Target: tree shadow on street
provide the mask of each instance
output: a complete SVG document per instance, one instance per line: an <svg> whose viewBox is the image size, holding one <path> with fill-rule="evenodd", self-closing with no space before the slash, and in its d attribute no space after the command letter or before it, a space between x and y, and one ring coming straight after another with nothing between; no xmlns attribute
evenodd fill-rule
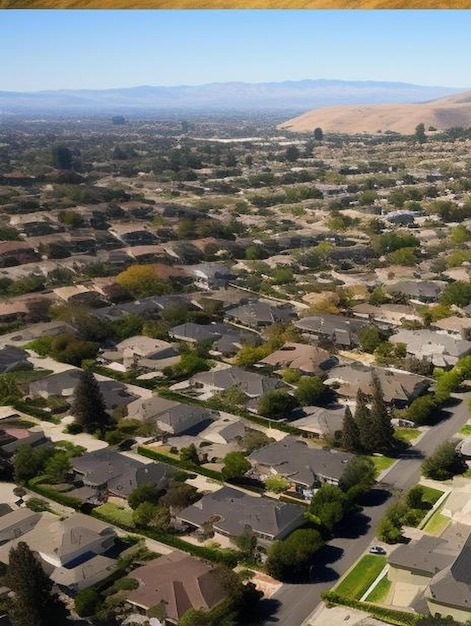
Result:
<svg viewBox="0 0 471 626"><path fill-rule="evenodd" d="M371 525L370 522L370 518L366 515L362 513L357 513L348 517L336 527L335 536L339 538L354 539L365 535L369 530Z"/></svg>
<svg viewBox="0 0 471 626"><path fill-rule="evenodd" d="M264 598L259 601L255 612L248 619L247 615L243 618L244 622L239 622L239 626L258 626L262 624L274 624L279 623L279 619L277 615L281 605L281 602L274 598Z"/></svg>
<svg viewBox="0 0 471 626"><path fill-rule="evenodd" d="M378 488L372 489L365 494L359 499L358 504L363 507L374 507L383 505L391 496L391 492L385 488L380 487Z"/></svg>

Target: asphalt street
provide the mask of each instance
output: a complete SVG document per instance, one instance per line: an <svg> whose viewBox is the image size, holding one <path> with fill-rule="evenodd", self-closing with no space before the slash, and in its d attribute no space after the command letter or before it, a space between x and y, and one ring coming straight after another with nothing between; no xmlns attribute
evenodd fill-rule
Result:
<svg viewBox="0 0 471 626"><path fill-rule="evenodd" d="M406 491L419 482L421 473L420 469L424 458L433 452L439 444L452 438L469 419L468 401L471 397L471 392L463 394L456 394L455 398L462 401L447 410L448 417L427 431L405 457L396 462L385 475L379 488L374 490L370 501L364 508L362 514L346 520L337 537L324 546L317 555L312 570L312 583L299 585L285 584L273 596L271 604L276 610L262 622L264 626L301 626L313 612L321 601L320 594L331 588L335 583L356 561L375 539L375 531L377 524L394 498L399 496L402 491Z"/></svg>

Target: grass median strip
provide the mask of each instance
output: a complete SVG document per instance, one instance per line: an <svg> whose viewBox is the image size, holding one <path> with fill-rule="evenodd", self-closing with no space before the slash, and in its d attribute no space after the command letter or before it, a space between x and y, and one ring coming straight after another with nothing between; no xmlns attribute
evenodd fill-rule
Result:
<svg viewBox="0 0 471 626"><path fill-rule="evenodd" d="M372 584L386 565L387 561L385 556L377 555L364 555L350 572L346 576L335 589L335 593L349 599L359 600Z"/></svg>
<svg viewBox="0 0 471 626"><path fill-rule="evenodd" d="M386 598L391 587L391 583L385 575L378 583L375 587L369 594L366 599L367 602L375 603L379 603L383 602Z"/></svg>

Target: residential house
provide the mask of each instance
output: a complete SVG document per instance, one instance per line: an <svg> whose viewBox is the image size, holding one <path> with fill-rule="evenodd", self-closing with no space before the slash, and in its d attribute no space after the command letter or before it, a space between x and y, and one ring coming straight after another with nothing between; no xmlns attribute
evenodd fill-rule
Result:
<svg viewBox="0 0 471 626"><path fill-rule="evenodd" d="M176 436L187 434L196 434L205 429L214 419L213 413L206 408L195 405L189 405L164 399L154 394L152 397L138 400L132 403L128 407L128 417L148 422L154 423L161 432Z"/></svg>
<svg viewBox="0 0 471 626"><path fill-rule="evenodd" d="M415 308L409 305L393 304L385 304L376 306L366 303L352 306L352 312L355 317L377 323L378 325L393 326L400 326L405 322L417 322L421 323L422 319L420 315L416 313Z"/></svg>
<svg viewBox="0 0 471 626"><path fill-rule="evenodd" d="M190 265L200 263L202 260L204 255L199 248L188 241L182 241L176 241L170 242L165 245L165 249L169 255L184 265Z"/></svg>
<svg viewBox="0 0 471 626"><path fill-rule="evenodd" d="M199 289L209 290L213 289L224 288L229 284L229 282L234 280L236 276L230 269L223 265L218 263L200 263L202 264L187 268L188 272L193 276L195 286Z"/></svg>
<svg viewBox="0 0 471 626"><path fill-rule="evenodd" d="M441 568L433 577L425 593L425 597L429 611L433 615L437 614L443 617L451 615L456 620L462 622L468 622L471 616L471 534L469 534L464 545L452 563Z"/></svg>
<svg viewBox="0 0 471 626"><path fill-rule="evenodd" d="M182 510L177 516L177 521L200 530L210 523L215 532L225 536L239 536L249 527L259 539L267 541L282 539L304 523L304 507L267 498L254 496L230 487L225 486L215 492L205 495L196 503Z"/></svg>
<svg viewBox="0 0 471 626"><path fill-rule="evenodd" d="M196 435L207 427L214 419L212 412L204 407L194 405L178 404L163 411L155 416L153 420L160 431L176 436L183 435Z"/></svg>
<svg viewBox="0 0 471 626"><path fill-rule="evenodd" d="M460 339L434 331L426 329L418 330L401 330L389 338L390 343L402 343L406 345L407 353L419 359L423 359L429 361L438 367L453 367L459 359L471 353L471 341Z"/></svg>
<svg viewBox="0 0 471 626"><path fill-rule="evenodd" d="M126 499L136 487L145 484L153 484L164 490L173 471L171 467L161 463L143 463L109 448L105 448L85 454L71 460L72 468L77 486L83 486L93 488L104 500L110 495Z"/></svg>
<svg viewBox="0 0 471 626"><path fill-rule="evenodd" d="M109 228L109 232L126 246L132 247L134 246L151 245L158 244L159 240L153 232L149 230L146 226L139 222L133 223L117 223L113 222L112 226Z"/></svg>
<svg viewBox="0 0 471 626"><path fill-rule="evenodd" d="M152 369L152 364L147 363L150 361L164 361L161 367L174 364L178 361L178 345L161 340L152 338L145 336L137 335L124 340L117 344L114 351L103 353L102 358L109 360L122 361L125 369L129 367L147 365Z"/></svg>
<svg viewBox="0 0 471 626"><path fill-rule="evenodd" d="M241 305L226 311L225 316L227 320L234 320L246 326L257 329L272 325L273 323L290 321L298 316L292 304L275 304L271 302L260 300L255 300Z"/></svg>
<svg viewBox="0 0 471 626"><path fill-rule="evenodd" d="M444 318L431 323L429 327L441 334L447 334L458 339L471 340L471 318L467 317L449 316L451 317Z"/></svg>
<svg viewBox="0 0 471 626"><path fill-rule="evenodd" d="M398 210L387 213L385 217L387 221L393 224L403 226L409 225L414 223L417 213L407 210Z"/></svg>
<svg viewBox="0 0 471 626"><path fill-rule="evenodd" d="M441 571L451 564L456 557L458 552L457 547L449 545L446 539L427 535L423 535L420 539L412 541L406 545L402 544L395 548L388 557L389 568L388 577L391 581L423 586L428 585L435 574Z"/></svg>
<svg viewBox="0 0 471 626"><path fill-rule="evenodd" d="M436 302L438 301L447 283L443 281L402 281L388 286L388 292L395 294L401 294L414 301L424 304Z"/></svg>
<svg viewBox="0 0 471 626"><path fill-rule="evenodd" d="M161 244L141 245L134 246L126 249L127 254L133 258L138 263L164 263L170 259L170 257L167 252L164 245L160 243ZM169 265L165 265L169 269L171 269Z"/></svg>
<svg viewBox="0 0 471 626"><path fill-rule="evenodd" d="M64 333L74 333L73 328L65 322L58 321L49 322L32 324L8 334L2 336L2 341L3 345L23 345L37 338L48 336L55 336Z"/></svg>
<svg viewBox="0 0 471 626"><path fill-rule="evenodd" d="M299 370L303 373L309 375L322 373L339 362L327 351L311 344L306 344L291 342L287 342L280 348L257 363L256 367L268 367L272 369L278 369L291 368Z"/></svg>
<svg viewBox="0 0 471 626"><path fill-rule="evenodd" d="M164 626L177 625L183 614L190 609L207 611L212 609L227 597L227 590L223 588L213 566L181 552L172 552L167 555L159 557L132 571L128 576L139 583L139 588L127 592L126 601L140 613L147 613L153 608L161 606L165 615L163 622Z"/></svg>
<svg viewBox="0 0 471 626"><path fill-rule="evenodd" d="M305 442L290 436L268 445L255 451L248 457L253 467L253 472L259 479L264 481L271 476L280 476L286 479L292 488L308 497L312 497L313 489L324 483L338 485L346 466L355 455L334 450L327 450L311 447Z"/></svg>
<svg viewBox="0 0 471 626"><path fill-rule="evenodd" d="M103 308L94 312L95 316L99 318L110 321L115 321L120 319L127 314L135 314L146 318L154 315L161 311L165 308L177 304L181 304L191 309L191 305L189 299L181 295L171 295L167 296L153 296L136 300L132 302L118 304Z"/></svg>
<svg viewBox="0 0 471 626"><path fill-rule="evenodd" d="M13 533L14 537L0 546L0 562L8 564L10 550L17 547L20 541L27 543L29 547L38 557L43 568L53 581L64 587L66 591L73 593L92 585L109 576L117 567L117 560L106 557L106 552L114 547L116 534L113 528L94 518L77 513L64 520L49 512L35 513L29 511L29 522L27 517L28 513L14 511L0 518L0 528L4 529L9 525L11 520L16 519L16 526L12 526L8 533Z"/></svg>
<svg viewBox="0 0 471 626"><path fill-rule="evenodd" d="M40 258L38 253L31 244L24 241L4 241L0 243L0 267L5 267L21 265L27 263L31 263L36 261Z"/></svg>
<svg viewBox="0 0 471 626"><path fill-rule="evenodd" d="M254 373L245 370L239 367L230 367L222 369L215 369L208 372L203 372L196 374L189 379L190 386L200 390L203 395L211 396L219 392L226 391L234 387L239 388L249 399L258 399L267 392L275 389L281 386L280 380L275 378Z"/></svg>
<svg viewBox="0 0 471 626"><path fill-rule="evenodd" d="M290 425L295 427L312 437L323 437L337 441L340 439L343 427L343 423L345 412L345 407L341 406L337 408L328 408L313 406L307 406L299 409L295 409L292 414L292 419L290 419Z"/></svg>
<svg viewBox="0 0 471 626"><path fill-rule="evenodd" d="M343 348L351 348L359 345L358 333L367 323L367 322L332 314L321 314L313 316L305 317L296 322L294 325L310 338L322 339L326 339Z"/></svg>
<svg viewBox="0 0 471 626"><path fill-rule="evenodd" d="M206 325L198 324L192 322L188 322L183 324L176 326L169 330L169 336L177 340L186 341L192 343L197 343L201 341L205 341L212 342L212 350L217 354L222 354L226 356L233 355L239 351L243 344L258 345L263 342L261 338L258 334L228 324L214 323Z"/></svg>
<svg viewBox="0 0 471 626"><path fill-rule="evenodd" d="M50 439L46 436L40 426L34 426L29 429L5 425L0 430L0 463L8 463L16 453L19 447L23 445L28 445L34 448L40 447L51 443Z"/></svg>
<svg viewBox="0 0 471 626"><path fill-rule="evenodd" d="M416 398L426 392L432 381L426 377L402 371L375 367L369 367L359 364L337 366L331 370L325 384L335 389L336 393L350 401L354 401L360 388L368 396L372 396L374 389L374 377L376 376L379 381L386 403L402 409Z"/></svg>
<svg viewBox="0 0 471 626"><path fill-rule="evenodd" d="M0 546L27 533L35 527L41 516L39 512L34 512L28 508L17 508L19 509L14 509L4 515L0 516Z"/></svg>
<svg viewBox="0 0 471 626"><path fill-rule="evenodd" d="M204 301L211 300L219 303L223 311L248 302L250 298L247 292L233 287L229 287L226 289L209 291L202 294L194 294L193 298L195 303L199 308L203 308L204 304Z"/></svg>
<svg viewBox="0 0 471 626"><path fill-rule="evenodd" d="M237 441L244 436L250 429L241 419L225 414L208 426L204 431L200 433L200 437L206 441L216 444L225 445Z"/></svg>
<svg viewBox="0 0 471 626"><path fill-rule="evenodd" d="M33 397L40 396L47 399L50 396L60 396L68 398L72 397L81 375L81 370L76 367L29 383L29 394ZM138 397L130 392L126 384L114 380L97 380L108 410L128 404Z"/></svg>
<svg viewBox="0 0 471 626"><path fill-rule="evenodd" d="M12 346L6 346L0 350L0 374L2 374L16 370L20 368L32 369L32 364L28 361L29 353L19 348Z"/></svg>

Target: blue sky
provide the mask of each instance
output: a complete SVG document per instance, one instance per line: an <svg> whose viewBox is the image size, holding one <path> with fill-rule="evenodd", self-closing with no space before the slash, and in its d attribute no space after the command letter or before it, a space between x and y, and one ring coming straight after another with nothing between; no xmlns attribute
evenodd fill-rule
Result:
<svg viewBox="0 0 471 626"><path fill-rule="evenodd" d="M258 82L325 78L351 80L382 80L470 88L471 30L471 11L311 11L305 10L191 11L25 11L1 11L0 28L0 90L34 91L42 89L123 87L142 85L170 85L233 81Z"/></svg>

